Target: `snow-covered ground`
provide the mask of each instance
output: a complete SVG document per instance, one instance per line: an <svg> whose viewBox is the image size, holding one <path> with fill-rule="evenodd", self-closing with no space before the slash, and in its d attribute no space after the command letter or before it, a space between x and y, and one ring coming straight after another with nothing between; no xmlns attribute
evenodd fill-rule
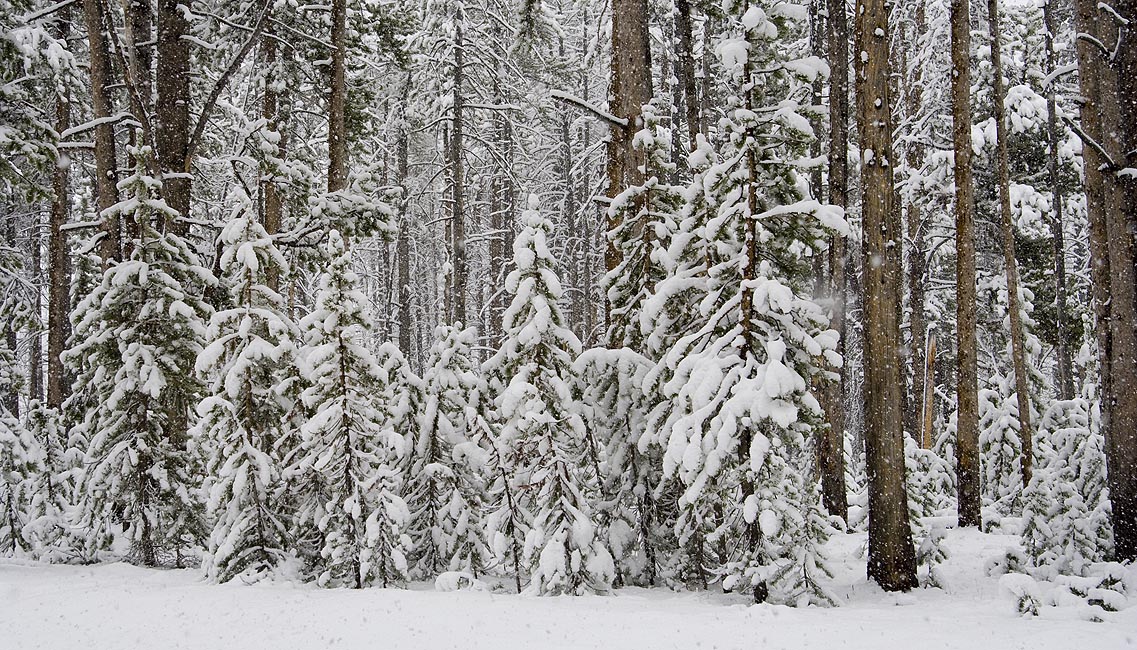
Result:
<svg viewBox="0 0 1137 650"><path fill-rule="evenodd" d="M622 589L612 596L542 598L483 592L440 592L425 584L410 589L324 590L308 585L213 586L202 582L196 570L169 571L141 569L120 563L87 567L53 566L0 559L0 650L179 648L234 650L345 648L404 648L418 650L473 648L553 650L558 649L727 648L807 650L813 648L930 650L936 648L1045 650L1137 648L1137 604L1113 613L1089 606L1043 607L1038 618L1021 618L1010 595L1000 592L998 577L987 577L983 566L1018 541L1016 537L952 530L945 543L951 555L943 570L950 591L926 589L906 594L887 594L864 579L863 534L838 536L830 545L837 574L833 588L845 601L834 609L749 605L742 597L717 593L676 593L665 590Z"/></svg>

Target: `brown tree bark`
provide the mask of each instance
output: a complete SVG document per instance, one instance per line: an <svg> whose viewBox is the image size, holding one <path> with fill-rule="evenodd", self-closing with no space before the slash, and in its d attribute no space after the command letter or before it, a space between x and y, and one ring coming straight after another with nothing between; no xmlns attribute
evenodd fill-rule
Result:
<svg viewBox="0 0 1137 650"><path fill-rule="evenodd" d="M29 268L35 289L34 301L33 305L35 317L29 336L30 340L28 360L28 394L30 399L43 400L43 351L40 315L42 314L42 303L43 297L42 284L42 240L40 227L42 218L37 212L29 237L31 257Z"/></svg>
<svg viewBox="0 0 1137 650"><path fill-rule="evenodd" d="M329 94L328 117L328 134L329 162L327 188L329 192L340 191L346 187L347 179L347 170L346 166L347 152L345 115L346 105L346 32L347 0L332 0L332 24L331 39L333 48L331 54L331 82Z"/></svg>
<svg viewBox="0 0 1137 650"><path fill-rule="evenodd" d="M974 216L975 204L971 164L970 50L970 11L968 0L951 0L952 105L955 184L956 188L957 314L957 429L956 452L958 499L958 522L960 526L981 526L981 511L978 437L978 391L977 368L975 234Z"/></svg>
<svg viewBox="0 0 1137 650"><path fill-rule="evenodd" d="M902 246L902 231L899 216L893 206L894 197L890 73L889 15L891 7L883 0L858 0L856 7L856 49L863 54L857 60L857 107L861 123L862 179L862 213L864 280L863 291L865 346L864 352L866 457L869 486L869 542L868 575L887 591L908 590L917 586L915 555L911 534L905 483L901 386L903 382L898 305L901 299L901 268L894 250Z"/></svg>
<svg viewBox="0 0 1137 650"><path fill-rule="evenodd" d="M1047 92L1048 174L1052 195L1052 213L1049 220L1054 256L1056 324L1057 391L1059 399L1068 400L1074 396L1072 354L1070 344L1070 335L1065 316L1067 309L1063 205L1064 199L1059 170L1059 160L1060 132L1058 126L1056 99L1056 83L1051 83ZM1047 75L1053 75L1058 66L1054 37L1056 28L1054 12L1055 0L1046 0L1043 8Z"/></svg>
<svg viewBox="0 0 1137 650"><path fill-rule="evenodd" d="M1027 487L1032 473L1033 455L1033 434L1029 383L1027 375L1023 326L1019 290L1019 277L1015 252L1014 226L1011 210L1008 145L1006 129L1005 90L1001 53L998 0L988 0L988 21L990 29L992 62L994 70L994 87L993 100L997 134L997 161L1001 223L1001 230L1011 329L1012 357L1015 378L1021 445L1021 475L1023 487Z"/></svg>
<svg viewBox="0 0 1137 650"><path fill-rule="evenodd" d="M829 102L830 110L830 135L828 151L828 202L844 209L848 207L848 149L849 117L848 58L849 28L844 0L827 0L826 36L830 74ZM823 498L826 510L846 522L848 515L844 447L845 428L844 389L846 373L841 371L838 380L825 387L823 397L828 426L823 437L819 456ZM839 333L838 353L845 354L846 328L845 312L847 247L844 237L836 235L830 238L828 255L829 279L829 296L832 302L829 325Z"/></svg>
<svg viewBox="0 0 1137 650"><path fill-rule="evenodd" d="M277 87L277 66L278 60L275 37L270 27L266 27L266 34L261 40L261 49L266 70L262 103L262 114L268 130L280 133L279 105L280 99ZM262 221L266 234L273 236L280 232L283 220L283 202L274 177L274 170L262 165L261 176L261 189L263 200L263 210ZM266 285L275 292L280 289L280 267L271 264L266 270ZM278 144L278 158L283 151L285 144L283 133Z"/></svg>
<svg viewBox="0 0 1137 650"><path fill-rule="evenodd" d="M612 124L607 150L607 196L612 199L628 187L642 183L643 179L638 167L641 163L639 153L631 144L637 130L642 107L652 98L652 74L648 31L649 19L647 0L613 0L611 25L612 33L611 71L609 95L609 109L613 115L626 121L626 125ZM611 242L607 246L605 257L607 270L614 270L621 261L619 252ZM620 224L609 216L608 231L615 231Z"/></svg>
<svg viewBox="0 0 1137 650"><path fill-rule="evenodd" d="M926 231L921 205L909 191L910 200L903 206L908 247L907 282L910 311L909 330L909 367L912 381L906 404L905 430L923 444L924 435L922 431L926 377L924 361L928 322L924 314L927 270ZM909 54L921 45L925 29L925 10L922 2L917 4L910 29L904 32L904 38L899 39L901 49L899 53L905 99L903 110L905 124L912 128L918 123L924 84L922 67L909 68ZM908 132L905 145L906 166L909 172L920 169L924 159L924 146L918 134Z"/></svg>
<svg viewBox="0 0 1137 650"><path fill-rule="evenodd" d="M1109 156L1105 198L1110 202L1105 211L1109 261L1109 390L1107 394L1106 457L1116 560L1137 560L1137 398L1137 301L1137 243L1134 239L1137 227L1137 0L1116 0L1110 4L1097 3L1099 25L1096 33L1102 42L1113 45L1111 66L1098 68L1103 110L1101 140ZM1116 41L1107 37L1117 33Z"/></svg>
<svg viewBox="0 0 1137 650"><path fill-rule="evenodd" d="M409 165L409 130L406 121L406 107L412 75L408 71L404 83L404 91L397 100L395 121L397 130L396 153L396 176L395 183L403 190L399 200L399 218L396 245L398 288L398 320L399 334L398 338L400 351L409 358L412 353L413 336L411 306L410 236L409 229L409 199L407 182Z"/></svg>
<svg viewBox="0 0 1137 650"><path fill-rule="evenodd" d="M451 179L451 219L449 224L451 263L449 298L450 311L448 315L451 323L457 324L466 322L466 290L468 278L466 243L465 173L463 159L464 147L465 69L465 46L462 29L464 15L460 3L456 11L455 22L452 108L452 129L448 152L449 172Z"/></svg>
<svg viewBox="0 0 1137 650"><path fill-rule="evenodd" d="M678 49L676 53L678 60L679 84L682 90L685 125L688 139L687 150L694 150L697 135L700 131L700 104L696 89L694 54L690 0L675 0L675 26Z"/></svg>
<svg viewBox="0 0 1137 650"><path fill-rule="evenodd" d="M70 329L70 259L62 226L68 222L70 202L70 159L62 154L57 158L53 176L53 191L48 234L48 344L46 386L46 403L49 408L60 408L69 391L62 359ZM65 86L56 99L55 130L61 134L71 127L70 88ZM58 23L57 36L64 40L68 38L71 28L71 8L62 9Z"/></svg>
<svg viewBox="0 0 1137 650"><path fill-rule="evenodd" d="M92 101L93 117L97 123L94 129L95 181L95 199L100 215L118 202L116 154L112 118L113 105L110 93L111 82L111 64L103 18L103 0L82 0L82 7L87 30L90 64L89 70ZM116 217L100 216L102 236L100 244L100 254L105 264L121 259L121 247L120 224Z"/></svg>
<svg viewBox="0 0 1137 650"><path fill-rule="evenodd" d="M188 36L191 29L179 5L192 9L192 0L157 0L156 85L155 137L157 162L162 175L163 195L167 205L183 217L190 217L191 178L189 173L190 109L190 55ZM184 222L176 221L165 226L180 234L185 234L189 228Z"/></svg>

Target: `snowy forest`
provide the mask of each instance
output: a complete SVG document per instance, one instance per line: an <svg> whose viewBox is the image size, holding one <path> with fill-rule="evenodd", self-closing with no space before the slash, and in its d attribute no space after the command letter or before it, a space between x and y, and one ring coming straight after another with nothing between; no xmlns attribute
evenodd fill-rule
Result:
<svg viewBox="0 0 1137 650"><path fill-rule="evenodd" d="M1069 609L1086 621L1136 621L1137 481L1137 0L0 0L0 587L22 570L66 580L78 566L136 576L189 575L187 584L367 588L558 595L698 593L735 603L830 607L853 603L850 584L882 598L931 598L980 580L1010 604L1014 621Z"/></svg>

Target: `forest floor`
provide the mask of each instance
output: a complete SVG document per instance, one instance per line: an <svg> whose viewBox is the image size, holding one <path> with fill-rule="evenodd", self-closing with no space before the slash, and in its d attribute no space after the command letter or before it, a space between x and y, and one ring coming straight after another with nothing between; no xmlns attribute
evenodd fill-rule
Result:
<svg viewBox="0 0 1137 650"><path fill-rule="evenodd" d="M147 570L120 563L80 567L46 565L0 559L0 648L5 650L132 649L270 650L337 648L432 650L446 648L492 648L496 650L730 648L803 650L817 648L930 650L934 648L983 649L1092 649L1137 648L1137 603L1112 613L1093 606L1043 607L1036 618L1019 617L1013 597L1000 588L998 576L988 576L984 566L1018 544L1018 537L951 529L944 544L951 555L942 568L949 590L921 589L905 594L887 594L864 578L863 534L838 535L829 543L836 574L832 589L844 602L832 609L748 604L743 596L710 592L690 593L628 588L609 596L543 598L473 591L441 592L424 583L408 589L328 590L288 583L216 586L203 583L197 570Z"/></svg>

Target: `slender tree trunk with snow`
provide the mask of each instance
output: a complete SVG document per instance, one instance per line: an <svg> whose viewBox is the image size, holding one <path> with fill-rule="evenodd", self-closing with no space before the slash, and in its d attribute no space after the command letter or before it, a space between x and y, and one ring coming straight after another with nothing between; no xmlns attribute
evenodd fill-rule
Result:
<svg viewBox="0 0 1137 650"><path fill-rule="evenodd" d="M970 12L968 0L951 0L952 107L955 184L956 263L957 377L957 428L956 451L958 494L958 521L960 526L981 526L981 506L978 431L978 389L977 366L975 233L974 216L975 204L971 165L970 48Z"/></svg>
<svg viewBox="0 0 1137 650"><path fill-rule="evenodd" d="M917 586L915 555L911 534L906 493L901 385L902 381L899 313L897 307L901 298L901 268L895 250L902 245L902 231L898 213L894 209L892 128L890 87L889 4L882 0L858 0L856 7L856 50L862 53L857 66L857 105L861 125L863 246L864 250L864 344L866 457L869 485L869 540L868 575L887 591L907 590Z"/></svg>
<svg viewBox="0 0 1137 650"><path fill-rule="evenodd" d="M848 84L849 62L849 29L844 0L827 0L826 36L830 71L830 134L828 158L828 202L844 209L848 207L848 187L849 91ZM844 441L845 431L844 385L846 373L841 371L839 379L825 387L823 396L828 425L824 435L820 457L823 499L828 512L847 521L848 509L845 475ZM847 247L844 237L832 236L828 255L829 277L828 285L831 302L830 326L839 333L838 353L845 354L846 324L845 312Z"/></svg>
<svg viewBox="0 0 1137 650"><path fill-rule="evenodd" d="M110 58L103 18L104 11L103 0L82 0L82 7L87 30L90 65L89 69L92 100L92 116L96 122L94 129L95 185L95 199L100 215L118 202L116 153L112 117L113 108L110 90L112 84ZM99 251L104 264L121 259L120 225L118 219L112 216L100 216L102 235Z"/></svg>
<svg viewBox="0 0 1137 650"><path fill-rule="evenodd" d="M1003 76L1000 37L998 0L988 0L988 15L991 39L991 54L994 71L994 95L993 100L997 134L997 160L1002 239L1011 331L1012 355L1017 399L1019 431L1021 442L1021 464L1022 482L1024 489L1029 485L1032 469L1033 454L1032 449L1033 435L1029 384L1026 366L1024 334L1019 289L1019 276L1016 258L1013 218L1011 213L1010 180L1005 101L1006 92Z"/></svg>
<svg viewBox="0 0 1137 650"><path fill-rule="evenodd" d="M166 203L182 217L188 217L190 209L191 183L188 166L190 126L190 57L189 44L190 26L181 7L192 8L192 0L157 0L156 90L155 135L157 160L162 174L162 190ZM173 232L184 235L189 229L183 221L166 224Z"/></svg>

